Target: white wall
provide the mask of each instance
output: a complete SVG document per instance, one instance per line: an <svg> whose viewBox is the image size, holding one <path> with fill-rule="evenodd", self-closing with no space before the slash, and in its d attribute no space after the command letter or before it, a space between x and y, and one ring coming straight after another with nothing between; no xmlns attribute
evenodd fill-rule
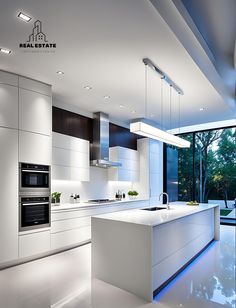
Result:
<svg viewBox="0 0 236 308"><path fill-rule="evenodd" d="M61 201L63 203L69 202L69 198L71 193L75 193L80 195L81 201L86 201L90 199L101 199L105 198L114 199L116 191L119 189L123 191L127 194L130 189L136 189L134 184L130 182L120 182L108 181L108 173L106 169L99 168L95 167L90 167L90 182L68 181L52 180L52 192L57 191L62 192Z"/></svg>

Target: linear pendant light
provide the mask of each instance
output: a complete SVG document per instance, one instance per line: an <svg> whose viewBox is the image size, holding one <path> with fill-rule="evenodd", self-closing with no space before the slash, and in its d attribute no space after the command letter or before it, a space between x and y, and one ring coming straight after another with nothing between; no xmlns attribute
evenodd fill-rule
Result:
<svg viewBox="0 0 236 308"><path fill-rule="evenodd" d="M130 124L130 132L156 140L182 148L189 148L190 146L190 142L186 140L167 132L160 129L149 123L145 123L145 119L137 119L137 120L131 123ZM146 58L142 60L146 67L148 66L151 68L161 76L161 79L165 80L168 84L176 90L179 95L183 95L183 91L162 71L150 60ZM147 109L147 75L144 76L146 76L145 81L145 112ZM147 114L144 115L147 117Z"/></svg>
<svg viewBox="0 0 236 308"><path fill-rule="evenodd" d="M179 147L184 148L190 147L190 142L186 140L155 127L155 126L143 122L141 118L140 120L132 123L130 123L130 132L143 136L153 139L159 140L159 141Z"/></svg>

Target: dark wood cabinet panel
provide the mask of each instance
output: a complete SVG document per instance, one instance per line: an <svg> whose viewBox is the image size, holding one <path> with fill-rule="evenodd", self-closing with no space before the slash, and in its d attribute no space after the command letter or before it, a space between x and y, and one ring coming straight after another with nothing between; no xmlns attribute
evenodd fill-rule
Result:
<svg viewBox="0 0 236 308"><path fill-rule="evenodd" d="M93 119L84 116L53 106L52 111L52 127L53 131L59 133L79 138L87 140L91 143L93 142ZM132 149L137 150L137 139L142 138L142 137L132 133L130 133L129 129L122 127L112 123L109 123L109 146L111 147L116 146L120 146Z"/></svg>
<svg viewBox="0 0 236 308"><path fill-rule="evenodd" d="M132 149L137 150L137 139L142 138L142 137L130 132L129 129L110 123L109 128L109 145L110 147L119 146Z"/></svg>
<svg viewBox="0 0 236 308"><path fill-rule="evenodd" d="M55 107L53 107L52 112L52 128L54 132L56 132L75 137L87 140L91 142L92 142L92 124L93 120L92 119L72 112Z"/></svg>

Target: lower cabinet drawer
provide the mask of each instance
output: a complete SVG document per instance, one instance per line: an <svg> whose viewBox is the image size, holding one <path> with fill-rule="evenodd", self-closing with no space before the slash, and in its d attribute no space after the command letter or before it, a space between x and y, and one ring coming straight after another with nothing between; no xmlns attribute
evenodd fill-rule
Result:
<svg viewBox="0 0 236 308"><path fill-rule="evenodd" d="M43 253L48 252L50 249L50 230L46 231L40 232L37 232L29 234L20 235L19 238L19 258L23 258Z"/></svg>
<svg viewBox="0 0 236 308"><path fill-rule="evenodd" d="M88 226L87 227L83 227L62 232L54 233L51 234L51 249L53 250L63 248L65 247L79 244L85 241L89 241L91 238L91 228L92 227Z"/></svg>
<svg viewBox="0 0 236 308"><path fill-rule="evenodd" d="M51 226L51 233L61 232L73 229L81 228L82 227L86 227L91 225L91 217L89 216L87 217L82 217L70 219L60 220L56 221L52 221Z"/></svg>

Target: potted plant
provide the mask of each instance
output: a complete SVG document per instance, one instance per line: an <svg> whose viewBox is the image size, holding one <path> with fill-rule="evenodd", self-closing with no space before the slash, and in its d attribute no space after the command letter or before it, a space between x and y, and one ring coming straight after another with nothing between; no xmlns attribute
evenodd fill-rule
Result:
<svg viewBox="0 0 236 308"><path fill-rule="evenodd" d="M136 199L137 195L138 197L138 192L134 190L132 191L128 191L128 195L130 199Z"/></svg>
<svg viewBox="0 0 236 308"><path fill-rule="evenodd" d="M61 194L60 192L53 192L51 195L51 202L55 205L59 205L60 204L60 200Z"/></svg>

